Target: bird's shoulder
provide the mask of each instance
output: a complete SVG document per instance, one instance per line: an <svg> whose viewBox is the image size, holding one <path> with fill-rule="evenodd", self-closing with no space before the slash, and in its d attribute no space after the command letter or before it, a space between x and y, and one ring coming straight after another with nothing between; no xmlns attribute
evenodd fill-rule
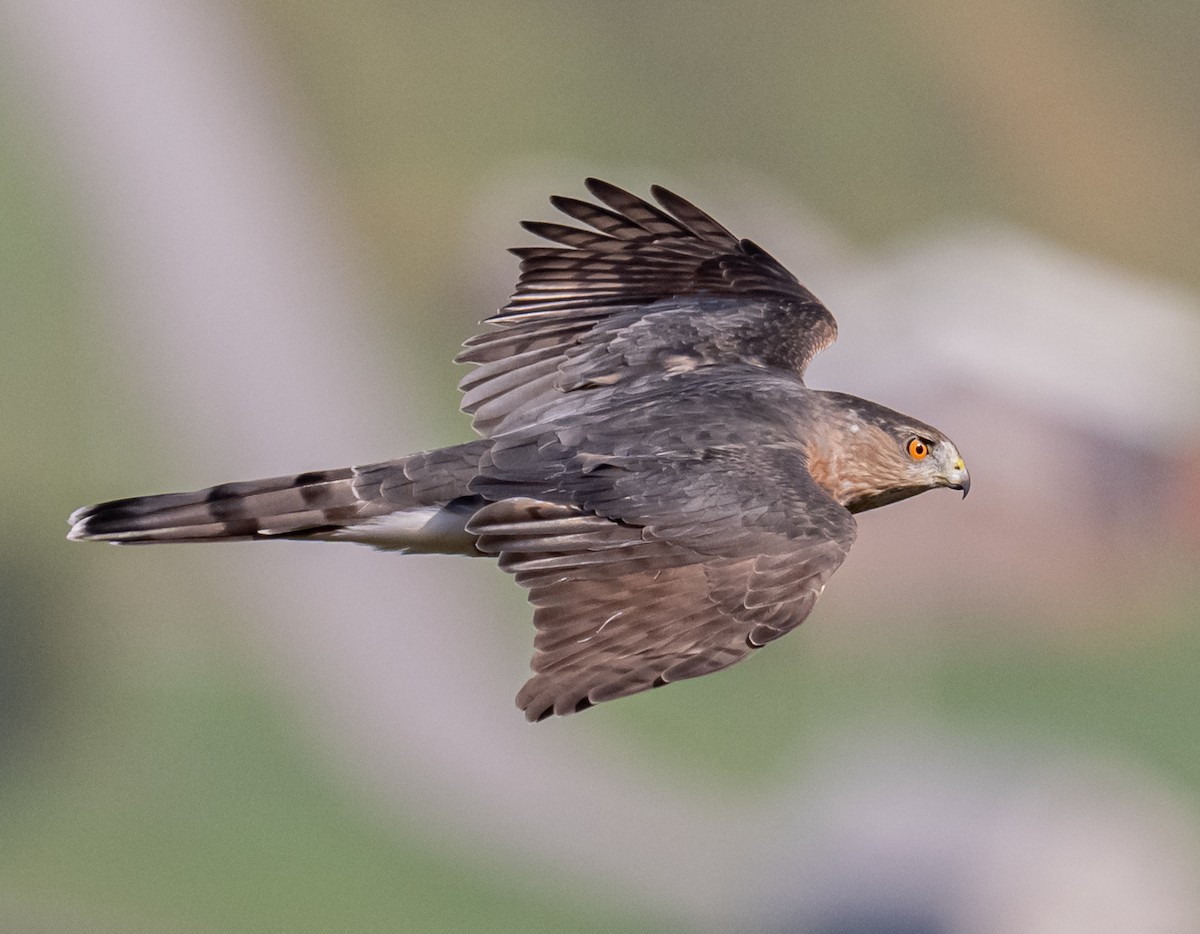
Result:
<svg viewBox="0 0 1200 934"><path fill-rule="evenodd" d="M852 517L814 480L807 465L813 421L819 418L820 397L794 377L754 367L739 366L681 373L669 378L646 378L586 393L561 395L536 423L494 438L471 489L494 501L519 495L549 497L619 521L660 528L701 525L791 537L825 529L848 541L854 537Z"/></svg>

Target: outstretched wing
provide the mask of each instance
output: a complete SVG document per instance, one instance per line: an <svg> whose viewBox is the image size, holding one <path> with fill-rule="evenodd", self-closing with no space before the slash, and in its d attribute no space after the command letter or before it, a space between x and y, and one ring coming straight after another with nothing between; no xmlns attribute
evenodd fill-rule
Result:
<svg viewBox="0 0 1200 934"><path fill-rule="evenodd" d="M530 720L576 712L594 704L724 668L801 624L855 539L855 519L816 485L804 468L802 454L786 447L701 450L692 455L575 456L581 469L556 495L569 503L518 495L492 503L475 515L468 526L481 552L499 555L501 565L529 590L536 629L533 675L516 698ZM480 484L489 499L508 486L521 488L523 454L507 458L502 450Z"/></svg>
<svg viewBox="0 0 1200 934"><path fill-rule="evenodd" d="M457 361L478 365L462 382L463 410L474 415L475 429L486 437L529 421L541 402L554 393L607 385L650 372L676 372L727 363L784 369L801 376L812 357L836 338L836 324L830 312L775 259L751 241L738 238L686 200L656 185L651 190L658 207L606 182L588 178L586 185L599 204L563 197L550 199L558 210L593 229L543 222L525 222L524 228L557 245L514 248L521 261L520 279L509 303L488 321L497 329L470 339Z"/></svg>

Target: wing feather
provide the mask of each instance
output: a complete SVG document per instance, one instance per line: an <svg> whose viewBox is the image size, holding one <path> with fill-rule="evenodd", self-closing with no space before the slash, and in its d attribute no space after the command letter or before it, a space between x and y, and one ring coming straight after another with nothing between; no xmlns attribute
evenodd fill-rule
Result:
<svg viewBox="0 0 1200 934"><path fill-rule="evenodd" d="M528 589L537 631L531 677L516 699L530 720L568 714L600 702L725 668L802 623L855 539L855 519L814 483L795 449L731 448L714 460L710 451L672 457L661 452L610 457L594 464L542 437L540 442L494 445L471 488L492 501L473 516L468 526L481 552L499 556L500 565ZM545 472L546 458L569 467L551 481L534 479ZM524 489L555 499L514 494Z"/></svg>
<svg viewBox="0 0 1200 934"><path fill-rule="evenodd" d="M584 227L545 221L523 222L525 229L555 245L514 248L522 264L518 284L508 303L488 321L496 329L470 339L457 359L478 368L463 381L463 410L473 415L476 430L489 437L520 424L549 397L558 392L578 391L684 365L691 367L742 364L781 368L801 376L812 357L836 338L836 323L828 310L773 257L749 240L738 239L708 214L676 194L658 186L651 189L656 205L606 182L588 178L586 186L598 203L558 196L550 199L555 208Z"/></svg>

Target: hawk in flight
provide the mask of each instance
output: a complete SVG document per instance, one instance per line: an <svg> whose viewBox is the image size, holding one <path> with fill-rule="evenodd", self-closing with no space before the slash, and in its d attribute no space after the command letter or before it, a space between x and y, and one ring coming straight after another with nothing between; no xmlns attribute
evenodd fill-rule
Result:
<svg viewBox="0 0 1200 934"><path fill-rule="evenodd" d="M801 624L856 538L855 514L943 486L967 493L970 477L954 444L935 428L870 401L804 386L805 366L837 336L831 313L772 256L669 190L652 187L655 205L599 179L587 180L594 202L554 196L552 205L582 226L527 221L523 227L550 244L516 248L521 274L512 298L457 358L476 367L462 382L464 412L471 413L478 440L381 463L221 485L197 492L138 497L82 508L71 515L70 539L129 543L286 539L359 542L402 552L492 556L528 590L536 629L532 676L517 695L517 704L532 721L726 668Z"/></svg>

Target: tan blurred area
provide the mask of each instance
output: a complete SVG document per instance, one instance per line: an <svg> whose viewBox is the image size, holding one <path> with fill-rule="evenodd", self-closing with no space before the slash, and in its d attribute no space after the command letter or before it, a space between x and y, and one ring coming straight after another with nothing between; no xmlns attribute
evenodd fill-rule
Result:
<svg viewBox="0 0 1200 934"><path fill-rule="evenodd" d="M180 1L0 3L0 261L5 532L0 549L0 927L17 931L794 931L814 934L1192 931L1200 929L1200 587L1200 110L1199 9L1186 4L1045 3L442 5ZM526 674L532 629L521 589L487 562L291 542L125 549L66 543L64 517L83 502L381 459L469 438L450 358L512 287L520 218L549 219L548 194L580 195L587 174L640 191L667 185L782 259L838 316L840 340L812 365L809 384L862 394L939 426L955 439L973 473L970 499L935 493L861 517L859 543L804 627L733 670L530 727L511 703Z"/></svg>

